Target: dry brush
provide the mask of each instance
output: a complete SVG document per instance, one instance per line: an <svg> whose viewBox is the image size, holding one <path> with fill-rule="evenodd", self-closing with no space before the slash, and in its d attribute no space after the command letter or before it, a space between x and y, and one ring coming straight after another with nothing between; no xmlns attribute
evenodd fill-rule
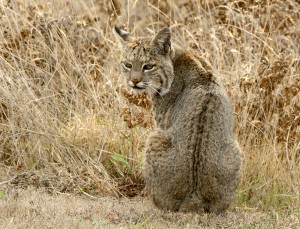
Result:
<svg viewBox="0 0 300 229"><path fill-rule="evenodd" d="M173 34L173 44L201 54L210 61L217 76L221 78L234 103L236 115L236 133L244 152L244 176L237 195L237 202L252 206L258 206L265 209L275 208L292 211L299 207L300 167L300 44L300 5L298 1L220 1L164 0L134 1L85 1L47 1L39 0L19 1L0 2L0 58L0 162L5 174L0 180L11 180L5 185L34 186L47 186L50 191L65 192L82 192L88 195L122 195L133 196L141 193L143 182L140 172L145 137L153 124L151 113L151 101L144 95L137 97L118 85L123 82L118 73L118 48L111 31L113 24L121 25L135 35L150 36L159 28L169 24Z"/></svg>

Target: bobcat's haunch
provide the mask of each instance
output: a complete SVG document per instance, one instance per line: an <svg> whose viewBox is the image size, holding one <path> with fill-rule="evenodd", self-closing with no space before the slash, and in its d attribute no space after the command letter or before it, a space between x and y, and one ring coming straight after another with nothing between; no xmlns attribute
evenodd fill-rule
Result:
<svg viewBox="0 0 300 229"><path fill-rule="evenodd" d="M164 28L152 39L131 37L127 32L115 27L115 32L123 48L121 60L121 71L125 78L128 85L137 93L147 93L152 96L156 124L156 128L149 136L147 141L143 169L143 173L147 191L156 206L162 209L175 211L212 212L220 213L226 209L232 201L241 176L241 155L239 146L234 137L234 115L230 99L221 85L212 73L211 67L200 57L178 49L173 50L171 44L171 34L169 28Z"/></svg>

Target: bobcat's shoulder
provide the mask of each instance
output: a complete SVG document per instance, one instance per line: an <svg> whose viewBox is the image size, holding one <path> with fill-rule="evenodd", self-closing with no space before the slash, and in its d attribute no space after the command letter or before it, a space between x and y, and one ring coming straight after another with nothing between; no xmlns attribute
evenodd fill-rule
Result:
<svg viewBox="0 0 300 229"><path fill-rule="evenodd" d="M177 75L183 78L186 85L187 85L191 87L196 87L199 85L208 85L211 83L217 83L217 79L213 74L212 68L210 64L201 56L191 52L185 51L176 48L173 60L173 62L175 75Z"/></svg>

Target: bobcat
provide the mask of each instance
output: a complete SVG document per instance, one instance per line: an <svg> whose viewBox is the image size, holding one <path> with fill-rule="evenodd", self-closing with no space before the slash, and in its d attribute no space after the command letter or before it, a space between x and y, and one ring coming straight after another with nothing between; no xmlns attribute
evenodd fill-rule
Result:
<svg viewBox="0 0 300 229"><path fill-rule="evenodd" d="M123 48L121 60L121 72L126 79L127 85L137 93L146 93L150 95L153 101L153 111L156 122L156 128L147 139L143 169L143 173L146 184L146 189L150 197L156 206L164 210L191 212L201 213L206 212L220 213L227 209L232 201L241 176L241 155L239 146L234 137L234 116L231 102L223 88L214 76L211 68L204 59L183 50L171 48L171 33L169 28L164 28L152 38L135 38L119 28L115 26L115 33Z"/></svg>

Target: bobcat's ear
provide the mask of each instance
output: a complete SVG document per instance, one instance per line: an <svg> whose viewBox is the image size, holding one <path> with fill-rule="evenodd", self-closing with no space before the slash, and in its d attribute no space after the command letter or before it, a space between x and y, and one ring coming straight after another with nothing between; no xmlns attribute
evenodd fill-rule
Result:
<svg viewBox="0 0 300 229"><path fill-rule="evenodd" d="M114 26L114 33L117 38L119 42L120 43L124 46L126 46L127 42L132 41L133 39L131 35L125 31L121 29L116 26Z"/></svg>
<svg viewBox="0 0 300 229"><path fill-rule="evenodd" d="M171 50L171 33L169 28L167 27L166 27L161 30L160 30L152 41L152 46L155 50L156 49L158 48L158 52L161 54L165 55L169 53Z"/></svg>

